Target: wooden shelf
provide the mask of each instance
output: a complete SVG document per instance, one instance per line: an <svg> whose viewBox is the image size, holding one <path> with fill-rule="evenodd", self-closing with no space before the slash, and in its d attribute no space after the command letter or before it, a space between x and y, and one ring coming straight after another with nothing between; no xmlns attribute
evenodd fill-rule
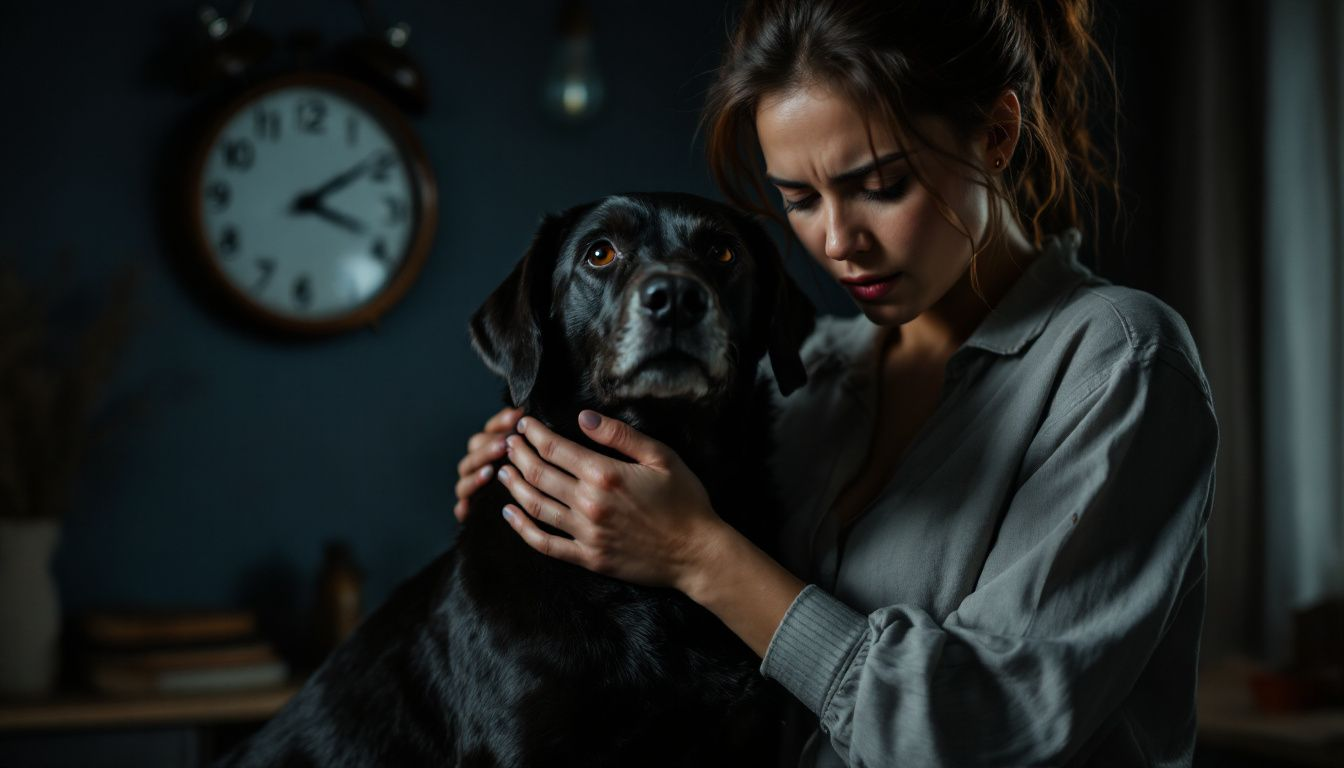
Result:
<svg viewBox="0 0 1344 768"><path fill-rule="evenodd" d="M286 687L224 693L160 695L137 697L110 697L93 694L67 695L49 700L19 701L0 701L0 732L27 730L131 727L153 725L193 723L210 723L265 720L281 708L299 689L298 683Z"/></svg>
<svg viewBox="0 0 1344 768"><path fill-rule="evenodd" d="M1228 663L1201 670L1198 694L1198 738L1202 745L1230 750L1237 754L1257 757L1283 764L1321 768L1340 768L1344 763L1344 709L1320 709L1288 713L1264 713L1257 710L1251 696L1248 665Z"/></svg>
<svg viewBox="0 0 1344 768"><path fill-rule="evenodd" d="M1338 768L1344 764L1344 710L1320 710L1293 714L1272 715L1252 714L1200 713L1199 738L1204 745L1232 750L1240 754L1252 754L1283 763L1320 768Z"/></svg>

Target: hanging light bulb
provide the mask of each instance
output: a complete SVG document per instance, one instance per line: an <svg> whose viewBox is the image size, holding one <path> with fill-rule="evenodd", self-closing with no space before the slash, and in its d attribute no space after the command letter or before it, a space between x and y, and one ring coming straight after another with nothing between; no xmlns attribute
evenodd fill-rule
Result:
<svg viewBox="0 0 1344 768"><path fill-rule="evenodd" d="M604 86L596 66L590 13L582 0L565 0L558 17L557 31L559 36L552 64L545 84L543 100L548 112L566 122L581 122L591 117L600 109L604 95Z"/></svg>

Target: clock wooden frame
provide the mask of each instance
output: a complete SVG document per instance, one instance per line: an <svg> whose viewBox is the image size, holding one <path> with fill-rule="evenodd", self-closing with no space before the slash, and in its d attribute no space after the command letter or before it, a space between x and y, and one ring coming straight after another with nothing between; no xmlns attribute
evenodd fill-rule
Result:
<svg viewBox="0 0 1344 768"><path fill-rule="evenodd" d="M252 85L213 109L192 138L185 157L187 170L180 189L185 206L186 239L192 258L213 290L247 318L265 328L299 336L321 336L373 325L407 293L419 274L428 255L437 225L437 185L426 153L409 120L388 101L371 88L347 77L318 70L272 75ZM245 105L274 91L294 87L308 87L332 91L364 108L385 130L407 162L413 194L413 232L405 254L395 274L381 290L366 301L337 316L309 321L278 314L255 302L226 276L212 255L216 252L207 235L201 202L208 155L222 129Z"/></svg>

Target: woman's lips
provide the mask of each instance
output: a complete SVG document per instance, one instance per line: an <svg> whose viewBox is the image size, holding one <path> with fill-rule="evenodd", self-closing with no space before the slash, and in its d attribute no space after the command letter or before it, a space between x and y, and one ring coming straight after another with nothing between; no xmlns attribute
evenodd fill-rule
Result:
<svg viewBox="0 0 1344 768"><path fill-rule="evenodd" d="M859 300L872 301L882 297L890 291L903 274L898 272L888 276L868 277L841 280L849 291Z"/></svg>

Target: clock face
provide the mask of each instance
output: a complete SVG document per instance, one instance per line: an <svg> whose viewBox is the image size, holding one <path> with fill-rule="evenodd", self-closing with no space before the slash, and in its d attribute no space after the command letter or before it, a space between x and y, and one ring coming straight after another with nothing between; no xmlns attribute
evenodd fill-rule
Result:
<svg viewBox="0 0 1344 768"><path fill-rule="evenodd" d="M235 104L206 142L195 190L199 235L214 272L257 313L297 325L321 326L354 314L386 294L408 269L411 252L427 245L427 198L427 175L388 116L390 109L379 109L357 91L318 82L296 82L265 89Z"/></svg>

